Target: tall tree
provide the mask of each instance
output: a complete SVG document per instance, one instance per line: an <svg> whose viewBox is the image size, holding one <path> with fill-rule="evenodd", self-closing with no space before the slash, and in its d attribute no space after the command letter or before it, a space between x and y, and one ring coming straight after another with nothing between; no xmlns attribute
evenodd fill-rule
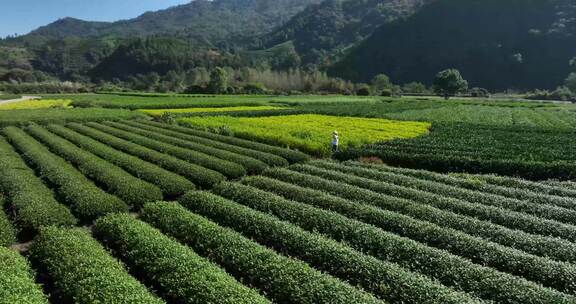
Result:
<svg viewBox="0 0 576 304"><path fill-rule="evenodd" d="M452 96L456 94L468 90L468 83L462 76L460 72L456 69L448 69L438 73L434 81L434 91L448 100Z"/></svg>
<svg viewBox="0 0 576 304"><path fill-rule="evenodd" d="M228 87L228 74L225 69L218 67L217 68L213 70L210 76L210 81L208 87L209 91L214 94L220 94L226 92L226 91Z"/></svg>

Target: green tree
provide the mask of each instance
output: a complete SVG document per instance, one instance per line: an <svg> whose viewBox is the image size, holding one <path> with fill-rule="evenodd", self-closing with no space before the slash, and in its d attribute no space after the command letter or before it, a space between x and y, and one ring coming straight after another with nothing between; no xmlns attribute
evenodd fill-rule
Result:
<svg viewBox="0 0 576 304"><path fill-rule="evenodd" d="M460 72L456 69L448 69L438 73L434 81L434 85L433 85L435 93L439 94L448 100L452 96L460 92L466 91L468 88L468 81L464 80Z"/></svg>
<svg viewBox="0 0 576 304"><path fill-rule="evenodd" d="M402 88L403 93L418 94L425 94L429 93L428 89L427 89L426 85L423 84L418 82L409 82L411 83L404 84Z"/></svg>
<svg viewBox="0 0 576 304"><path fill-rule="evenodd" d="M393 85L390 80L390 79L387 75L383 74L378 74L373 78L371 83L372 85L372 92L373 92L378 95L385 90L390 89Z"/></svg>
<svg viewBox="0 0 576 304"><path fill-rule="evenodd" d="M228 74L225 69L219 67L217 68L211 72L210 77L210 81L208 87L208 89L211 93L216 94L221 94L226 92L227 91L228 83Z"/></svg>
<svg viewBox="0 0 576 304"><path fill-rule="evenodd" d="M576 72L573 72L566 78L565 83L565 87L567 87L575 96L576 94Z"/></svg>

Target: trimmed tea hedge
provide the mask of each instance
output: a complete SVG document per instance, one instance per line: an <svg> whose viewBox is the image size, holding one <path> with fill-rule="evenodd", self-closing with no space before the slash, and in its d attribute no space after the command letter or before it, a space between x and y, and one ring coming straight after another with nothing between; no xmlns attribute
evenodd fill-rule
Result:
<svg viewBox="0 0 576 304"><path fill-rule="evenodd" d="M420 202L425 200L418 196L420 191L414 190L414 201L376 193L369 190L324 179L317 177L283 169L265 171L267 176L297 185L327 192L354 201L366 203L385 209L404 214L420 220L428 221L443 227L449 227L507 246L516 248L527 252L546 257L550 257L562 261L576 261L573 253L576 248L576 244L565 240L550 237L535 235L497 225L489 221L485 221L443 210ZM403 189L401 186L393 189Z"/></svg>
<svg viewBox="0 0 576 304"><path fill-rule="evenodd" d="M413 271L419 272L435 279L448 286L467 292L480 298L501 303L572 303L576 298L541 286L530 281L475 264L463 258L453 255L441 250L429 247L415 241L385 231L368 224L353 220L336 213L319 209L300 203L289 201L273 194L240 184L222 183L213 190L220 195L261 211L271 213L282 219L293 223L309 231L316 231L331 237L338 241L344 242L356 249L381 259L396 263Z"/></svg>
<svg viewBox="0 0 576 304"><path fill-rule="evenodd" d="M245 169L241 166L235 163L214 157L207 154L183 148L154 139L150 136L142 136L130 129L131 127L111 122L107 122L102 125L87 124L115 136L129 141L155 150L164 153L174 156L200 166L217 171L232 179L238 178L246 175ZM104 129L100 128L104 125L108 127Z"/></svg>
<svg viewBox="0 0 576 304"><path fill-rule="evenodd" d="M52 191L35 175L34 171L29 168L24 161L2 137L0 137L0 189L6 196L8 202L15 215L15 221L18 227L25 231L36 231L42 226L74 226L77 221L71 213L69 209L61 204L55 199Z"/></svg>
<svg viewBox="0 0 576 304"><path fill-rule="evenodd" d="M516 178L495 176L491 175L483 175L479 177L488 183L501 186L517 188L533 191L535 191L538 193L544 193L550 195L555 195L568 197L572 198L576 198L576 189L568 188L563 186L562 182L557 181L556 183L552 182L551 184L541 183L524 180Z"/></svg>
<svg viewBox="0 0 576 304"><path fill-rule="evenodd" d="M140 120L131 122L139 126L153 128L152 130L170 136L198 143L210 147L223 150L253 158L263 162L264 163L271 166L280 166L284 167L289 165L288 161L282 157L275 154L252 149L249 147L245 147L228 143L214 139L194 135L185 132L188 128L148 121L143 121Z"/></svg>
<svg viewBox="0 0 576 304"><path fill-rule="evenodd" d="M260 173L268 167L266 164L256 159L235 153L211 147L195 142L194 139L188 140L181 139L172 135L164 135L161 129L145 125L140 125L131 121L122 121L123 129L164 142L174 145L193 150L238 164L244 167L247 172L251 174L255 174Z"/></svg>
<svg viewBox="0 0 576 304"><path fill-rule="evenodd" d="M68 127L82 134L109 145L115 148L150 162L187 178L198 186L208 188L226 179L223 175L217 172L190 163L172 156L161 153L155 150L144 147L116 137L96 129L78 124L69 124Z"/></svg>
<svg viewBox="0 0 576 304"><path fill-rule="evenodd" d="M322 273L312 268L303 262L282 256L272 250L258 244L229 229L224 228L173 203L146 204L143 214L143 219L164 232L190 246L201 255L206 256L221 265L231 274L245 282L260 289L272 300L277 303L382 303L368 294L330 276Z"/></svg>
<svg viewBox="0 0 576 304"><path fill-rule="evenodd" d="M131 175L122 169L78 147L72 143L54 134L39 126L31 126L26 129L28 133L46 145L50 150L59 155L75 166L81 172L87 177L104 186L108 192L118 197L131 206L140 207L146 202L162 200L163 196L161 190L157 187L141 180Z"/></svg>
<svg viewBox="0 0 576 304"><path fill-rule="evenodd" d="M46 127L52 132L72 142L83 149L101 157L131 173L133 175L149 182L159 187L166 197L175 197L183 195L185 192L196 189L194 184L183 177L134 156L121 152L95 140L59 125L50 125Z"/></svg>
<svg viewBox="0 0 576 304"><path fill-rule="evenodd" d="M171 125L167 125L166 128L192 135L206 138L246 148L280 156L287 160L288 162L293 163L303 162L309 160L309 156L301 152L264 144L229 136L225 136L209 132L199 130L191 128ZM145 122L149 124L153 122Z"/></svg>
<svg viewBox="0 0 576 304"><path fill-rule="evenodd" d="M402 268L393 263L389 263L361 253L340 243L315 233L311 233L289 223L207 192L190 192L180 199L181 204L196 213L207 217L221 225L231 228L261 243L289 256L301 259L317 269L321 270L347 281L352 285L359 286L383 299L392 303L455 303L478 303L478 301L463 293L456 292L425 277Z"/></svg>
<svg viewBox="0 0 576 304"><path fill-rule="evenodd" d="M502 246L464 233L453 229L440 227L431 223L414 219L410 217L365 204L360 204L329 195L322 192L296 186L267 178L255 177L246 179L245 183L260 189L278 194L288 199L308 204L322 209L331 210L366 223L372 224L385 230L452 253L467 258L477 264L491 267L506 272L517 275L563 292L576 293L576 267L572 264L553 261L548 259L528 254L522 251Z"/></svg>
<svg viewBox="0 0 576 304"><path fill-rule="evenodd" d="M397 140L379 143L358 149L351 149L337 155L338 159L343 160L357 159L362 156L377 156L389 165L444 172L488 173L521 177L534 180L555 179L568 180L576 178L574 131L565 129L537 128L528 128L524 126L498 127L455 123L440 123L434 125L433 130L429 135L409 140Z"/></svg>
<svg viewBox="0 0 576 304"><path fill-rule="evenodd" d="M99 219L95 227L95 235L116 252L150 284L157 288L164 298L171 303L271 303L255 291L242 285L217 266L200 257L189 248L164 235L156 229L128 215L118 214Z"/></svg>
<svg viewBox="0 0 576 304"><path fill-rule="evenodd" d="M127 304L138 303L165 303L152 294L140 283L128 274L123 265L113 258L97 241L93 239L87 231L80 229L66 229L49 227L42 230L31 248L31 257L34 262L39 265L40 271L49 275L56 291L55 295L67 303L123 303Z"/></svg>
<svg viewBox="0 0 576 304"><path fill-rule="evenodd" d="M16 242L16 232L12 226L10 221L4 211L0 210L0 247L9 246ZM0 206L4 206L5 202L4 201L4 197L0 196Z"/></svg>
<svg viewBox="0 0 576 304"><path fill-rule="evenodd" d="M356 167L351 167L336 163L323 161L310 163L314 166L331 171L335 171L343 173L351 177L350 180L360 183L359 177L373 179L373 183L378 181L387 183L391 183L410 188L424 191L436 194L446 198L453 198L471 203L497 207L514 211L528 214L573 225L576 221L576 210L572 210L548 204L535 203L504 197L497 195L461 188L430 180L424 180L391 172L387 172L378 171Z"/></svg>
<svg viewBox="0 0 576 304"><path fill-rule="evenodd" d="M34 165L40 175L50 182L56 189L59 195L70 205L73 212L83 221L90 221L108 213L121 212L127 212L129 208L125 203L116 197L103 191L95 185L81 173L63 159L51 153L49 150L23 131L15 127L6 127L3 132L8 139L28 162Z"/></svg>
<svg viewBox="0 0 576 304"><path fill-rule="evenodd" d="M576 210L576 197L572 197L571 193L565 191L555 194L547 193L550 189L539 183L529 181L497 176L458 174L458 176L442 174L429 171L400 168L396 168L382 165L376 166L349 161L345 163L347 167L362 168L371 170L360 170L358 175L378 180L380 172L386 172L399 174L404 176L411 177L421 180L436 182L460 188L478 191L487 194L495 194L493 195L487 195L493 199L500 199L504 197L521 200L541 205L551 205ZM501 180L512 180L501 183L502 185L490 183L488 180L497 182ZM561 195L569 194L565 197ZM374 173L372 170L379 171ZM506 186L507 182L511 185Z"/></svg>
<svg viewBox="0 0 576 304"><path fill-rule="evenodd" d="M47 298L43 293L41 287L35 283L35 275L27 260L17 252L11 249L0 247L0 303L7 304L15 304L19 303L26 304L48 304Z"/></svg>
<svg viewBox="0 0 576 304"><path fill-rule="evenodd" d="M488 221L513 229L517 229L530 233L539 234L545 236L553 236L563 238L572 242L576 241L576 226L566 224L492 206L487 206L482 204L467 202L442 196L419 190L384 182L377 182L369 179L356 177L352 175L338 173L333 171L321 169L305 165L295 165L290 169L303 173L315 175L335 181L348 184L370 190L361 192L368 196L361 198L367 200L374 200L383 199L377 194L391 195L397 199L402 198L412 200L422 204L428 204L440 209ZM340 186L339 189L330 189L334 193L339 192L339 195L350 195L345 187ZM360 198L356 196L347 198L354 200Z"/></svg>

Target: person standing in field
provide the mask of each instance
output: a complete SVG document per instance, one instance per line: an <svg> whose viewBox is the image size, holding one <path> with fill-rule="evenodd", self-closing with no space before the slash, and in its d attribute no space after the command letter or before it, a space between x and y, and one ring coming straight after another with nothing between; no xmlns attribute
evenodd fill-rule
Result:
<svg viewBox="0 0 576 304"><path fill-rule="evenodd" d="M334 131L333 135L332 144L332 150L334 153L338 153L339 151L339 135L337 131Z"/></svg>

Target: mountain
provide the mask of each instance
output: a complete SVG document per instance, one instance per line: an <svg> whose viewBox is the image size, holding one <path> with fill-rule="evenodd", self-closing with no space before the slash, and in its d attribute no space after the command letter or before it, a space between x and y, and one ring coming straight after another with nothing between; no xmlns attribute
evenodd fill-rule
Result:
<svg viewBox="0 0 576 304"><path fill-rule="evenodd" d="M396 84L417 81L430 85L436 73L447 68L458 68L471 85L485 87L492 90L546 88L553 88L561 83L571 70L569 62L576 54L576 4L569 0L438 0L424 7L408 19L381 26L375 33L350 52L343 60L329 69L330 74L358 81L366 82L379 73L388 74Z"/></svg>
<svg viewBox="0 0 576 304"><path fill-rule="evenodd" d="M266 33L288 21L293 16L303 10L309 5L318 3L322 0L196 0L189 3L154 12L149 12L133 19L109 23L103 22L92 22L69 18L65 18L38 29L19 39L26 41L42 41L72 37L79 38L99 38L108 36L119 37L126 37L160 35L167 35L180 38L185 38L198 43L213 44L231 41L240 41L245 38Z"/></svg>
<svg viewBox="0 0 576 304"><path fill-rule="evenodd" d="M303 63L322 63L329 60L334 56L340 55L349 47L354 45L373 33L377 28L387 23L410 16L424 5L433 0L326 0L319 4L312 5L294 17L284 25L262 38L263 47L270 47L291 41L302 59Z"/></svg>

